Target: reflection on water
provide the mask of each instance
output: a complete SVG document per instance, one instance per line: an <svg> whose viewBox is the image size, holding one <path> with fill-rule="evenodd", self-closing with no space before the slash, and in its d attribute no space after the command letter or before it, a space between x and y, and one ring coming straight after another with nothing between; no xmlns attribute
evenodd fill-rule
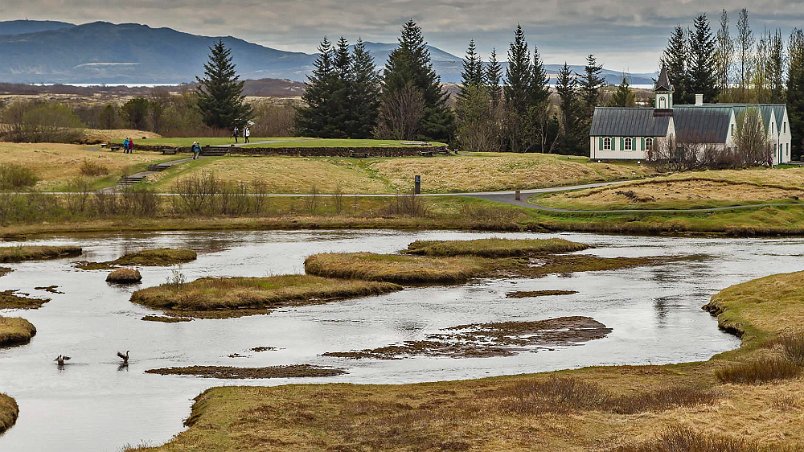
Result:
<svg viewBox="0 0 804 452"><path fill-rule="evenodd" d="M78 271L67 260L14 264L15 271L0 278L0 290L17 289L35 294L34 287L56 285L63 294L46 294L52 301L36 311L2 313L27 317L37 328L38 334L28 346L0 351L0 390L16 398L22 411L17 425L0 438L0 451L119 450L124 444L162 443L182 429L182 419L188 415L193 396L213 385L271 385L305 382L399 383L471 378L610 364L663 363L706 359L716 353L736 347L739 340L718 331L715 320L699 308L713 293L730 285L756 277L802 269L803 239L761 240L662 238L563 234L567 238L596 245L586 252L606 257L705 254L711 257L701 261L672 263L662 266L531 279L484 280L458 287L415 288L381 296L276 311L270 315L179 323L144 322L141 317L155 312L128 302L132 288L106 285L104 271ZM80 244L86 255L73 260L111 261L127 251L156 247L190 247L200 252L199 259L180 268L189 280L205 276L258 276L302 272L304 257L317 252L354 251L394 252L416 239L465 239L485 236L548 237L556 235L443 232L412 232L378 231L304 231L167 233L43 240L42 244ZM582 345L486 359L416 358L390 361L354 360L320 356L325 352L374 348L408 340L421 340L443 328L461 324L534 320L573 315L590 316L614 330L605 338ZM310 364L346 368L349 374L332 378L241 381L224 381L144 374L146 369L198 364L254 367L293 364ZM507 299L507 291L578 290L578 294L530 299ZM143 287L164 283L171 268L142 268ZM132 350L129 366L121 366L116 351ZM60 353L74 358L60 370L53 360ZM272 347L260 352L250 351L258 347Z"/></svg>

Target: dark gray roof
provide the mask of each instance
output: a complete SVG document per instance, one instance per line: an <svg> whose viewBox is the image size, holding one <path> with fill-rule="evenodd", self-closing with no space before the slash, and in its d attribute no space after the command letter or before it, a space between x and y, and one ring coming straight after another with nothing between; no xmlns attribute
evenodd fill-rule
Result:
<svg viewBox="0 0 804 452"><path fill-rule="evenodd" d="M670 81L669 78L666 67L663 65L659 76L656 82L655 87L655 91L673 91L673 86Z"/></svg>
<svg viewBox="0 0 804 452"><path fill-rule="evenodd" d="M728 137L730 121L733 107L695 106L675 106L673 112L674 123L677 141L687 143L725 143Z"/></svg>
<svg viewBox="0 0 804 452"><path fill-rule="evenodd" d="M648 108L602 107L595 108L589 136L636 137L666 137L670 119L670 116L654 116L654 109Z"/></svg>

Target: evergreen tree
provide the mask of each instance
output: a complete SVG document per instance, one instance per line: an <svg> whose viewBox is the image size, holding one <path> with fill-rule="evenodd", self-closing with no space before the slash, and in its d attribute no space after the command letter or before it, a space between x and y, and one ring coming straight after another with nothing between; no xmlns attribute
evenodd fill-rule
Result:
<svg viewBox="0 0 804 452"><path fill-rule="evenodd" d="M245 102L245 97L242 93L244 82L240 81L233 63L230 50L220 40L210 48L209 60L204 66L204 78L196 78L198 82L197 94L198 100L198 106L203 116L203 120L206 125L212 127L229 129L236 126L241 127L247 123L253 116L253 111L251 106Z"/></svg>
<svg viewBox="0 0 804 452"><path fill-rule="evenodd" d="M744 98L750 79L752 53L755 40L749 23L748 10L744 8L740 12L737 26L738 32L737 45L739 53L738 54L739 61L738 62L740 78L740 89Z"/></svg>
<svg viewBox="0 0 804 452"><path fill-rule="evenodd" d="M793 156L799 156L804 155L804 115L804 32L800 29L794 29L791 34L788 45L787 87L786 98L787 105L790 124L790 131L792 135Z"/></svg>
<svg viewBox="0 0 804 452"><path fill-rule="evenodd" d="M623 78L621 83L618 87L614 94L613 94L609 105L613 107L631 107L635 106L635 94L631 89L627 78L625 74L623 74Z"/></svg>
<svg viewBox="0 0 804 452"><path fill-rule="evenodd" d="M397 93L410 87L419 91L424 101L424 114L418 129L423 139L440 140L448 140L452 134L454 126L454 116L446 104L449 95L442 90L440 79L433 68L430 55L425 42L420 28L413 20L409 20L403 28L398 47L390 55L383 76L383 101L390 101L398 97Z"/></svg>
<svg viewBox="0 0 804 452"><path fill-rule="evenodd" d="M529 108L542 106L549 98L549 77L545 69L537 48L534 45L532 72L529 91L530 91L530 103Z"/></svg>
<svg viewBox="0 0 804 452"><path fill-rule="evenodd" d="M582 148L583 140L585 134L579 121L580 113L583 106L580 101L577 86L577 80L574 73L570 69L566 62L565 62L557 77L556 88L560 101L561 111L561 123L562 135L560 152L566 154L574 153L578 151Z"/></svg>
<svg viewBox="0 0 804 452"><path fill-rule="evenodd" d="M376 125L381 90L380 79L376 69L374 59L366 49L362 40L359 38L353 49L352 61L352 76L353 84L352 93L353 97L351 101L353 122L349 128L349 136L353 138L370 138Z"/></svg>
<svg viewBox="0 0 804 452"><path fill-rule="evenodd" d="M770 85L770 101L773 103L784 103L784 46L781 31L777 30L769 39L768 77Z"/></svg>
<svg viewBox="0 0 804 452"><path fill-rule="evenodd" d="M728 15L727 11L723 9L721 17L720 28L717 33L716 38L715 65L715 69L717 82L717 86L720 92L724 93L728 91L730 87L730 74L732 63L734 48L734 43L730 35Z"/></svg>
<svg viewBox="0 0 804 452"><path fill-rule="evenodd" d="M339 75L335 65L336 56L330 41L325 37L320 44L318 50L319 54L315 62L313 71L308 77L305 92L302 97L304 105L297 109L296 121L297 133L302 136L321 137L333 137L340 136L340 125L333 122L333 115L337 114L337 106L333 97L339 83Z"/></svg>
<svg viewBox="0 0 804 452"><path fill-rule="evenodd" d="M463 61L462 79L459 97L465 97L467 93L467 89L471 86L482 86L484 82L483 62L477 54L475 42L474 39L470 40L466 55Z"/></svg>
<svg viewBox="0 0 804 452"><path fill-rule="evenodd" d="M688 70L689 94L703 94L706 102L715 102L718 94L719 94L715 69L716 65L715 54L715 40L712 35L709 21L705 14L701 14L694 20L694 32L689 35L690 60Z"/></svg>
<svg viewBox="0 0 804 452"><path fill-rule="evenodd" d="M506 107L508 111L522 117L526 116L529 105L531 81L533 76L531 57L522 27L518 25L515 32L514 41L510 45L508 52L508 66L506 72L506 78L507 82L504 89Z"/></svg>
<svg viewBox="0 0 804 452"><path fill-rule="evenodd" d="M344 36L340 38L333 51L333 67L335 76L331 88L331 101L332 109L330 110L331 126L330 137L350 137L350 131L354 126L352 96L353 85L352 58L349 51L349 45Z"/></svg>
<svg viewBox="0 0 804 452"><path fill-rule="evenodd" d="M661 63L667 68L669 78L674 87L675 92L674 97L677 104L691 103L694 99L693 94L688 90L689 85L687 67L688 69L688 57L689 53L687 43L686 35L681 26L676 26L670 38L668 45L663 54Z"/></svg>
<svg viewBox="0 0 804 452"><path fill-rule="evenodd" d="M599 100L601 88L605 85L605 81L601 75L603 67L598 64L594 56L590 54L587 58L587 63L584 69L584 73L578 83L585 109L586 116L591 117Z"/></svg>
<svg viewBox="0 0 804 452"><path fill-rule="evenodd" d="M489 58L489 62L486 71L485 78L488 88L488 93L491 99L492 105L497 106L502 98L502 88L501 86L502 70L501 66L497 59L496 53L496 49L492 49Z"/></svg>

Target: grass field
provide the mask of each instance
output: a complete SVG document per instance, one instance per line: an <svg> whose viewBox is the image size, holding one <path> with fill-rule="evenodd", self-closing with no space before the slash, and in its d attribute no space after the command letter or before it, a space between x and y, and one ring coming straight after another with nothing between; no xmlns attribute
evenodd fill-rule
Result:
<svg viewBox="0 0 804 452"><path fill-rule="evenodd" d="M801 450L804 446L801 411L804 406L804 378L790 374L763 374L762 384L723 384L718 377L724 371L765 372L754 364L766 359L796 364L802 356L800 345L804 331L804 271L760 279L732 287L713 297L710 308L720 313L720 324L744 335L742 348L719 355L706 362L656 366L597 367L549 373L472 380L400 385L292 385L276 387L225 387L209 389L197 398L188 422L189 429L155 451L284 449L383 450L621 450L630 451L673 450L720 451Z"/></svg>
<svg viewBox="0 0 804 452"><path fill-rule="evenodd" d="M310 193L313 188L322 193L334 193L339 189L345 193L393 193L397 191L407 192L412 191L414 175L422 176L422 191L428 193L469 192L536 188L638 178L653 174L651 168L632 164L590 163L587 158L537 154L474 153L455 156L379 158L364 159L319 157L238 157L206 158L168 170L152 179L159 190L168 191L178 179L211 171L218 177L229 181L251 183L257 181L264 183L269 191L281 193Z"/></svg>
<svg viewBox="0 0 804 452"><path fill-rule="evenodd" d="M420 144L408 141L400 140L349 139L336 139L293 137L250 137L250 144L244 147L275 148L328 147L359 148L370 147L420 147ZM135 144L159 146L190 147L195 140L202 146L217 146L234 144L234 139L230 137L201 137L179 138L160 138L149 138L145 140L135 140ZM428 142L433 146L444 146L444 143L436 142ZM243 138L239 137L238 143L243 143Z"/></svg>
<svg viewBox="0 0 804 452"><path fill-rule="evenodd" d="M125 154L118 152L101 151L99 146L91 146L45 143L14 143L0 142L0 165L13 163L25 166L33 170L39 181L34 188L41 190L59 191L68 189L76 178L82 177L95 189L114 185L121 176L143 170L150 164L177 158L150 152L140 152L135 150L135 154ZM108 173L89 176L82 174L81 166L86 161L90 162L106 169Z"/></svg>
<svg viewBox="0 0 804 452"><path fill-rule="evenodd" d="M621 184L614 187L606 187L537 197L533 200L540 205L568 209L593 210L616 209L682 209L725 206L772 202L789 203L796 203L804 200L804 168L789 168L787 169L760 169L715 171L684 173L641 181Z"/></svg>

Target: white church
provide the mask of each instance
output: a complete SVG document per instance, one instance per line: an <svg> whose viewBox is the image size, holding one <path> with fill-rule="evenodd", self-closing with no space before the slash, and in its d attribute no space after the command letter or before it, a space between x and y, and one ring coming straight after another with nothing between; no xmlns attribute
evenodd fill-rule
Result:
<svg viewBox="0 0 804 452"><path fill-rule="evenodd" d="M773 149L772 165L791 162L791 145L792 139L786 105L782 104L712 104L704 103L703 95L696 95L695 105L673 105L673 88L666 71L663 67L655 86L655 108L635 107L597 107L594 112L590 133L590 158L597 160L645 160L653 149L672 136L680 143L686 143L725 148L733 148L738 118L748 109L756 109L761 116L763 125Z"/></svg>

